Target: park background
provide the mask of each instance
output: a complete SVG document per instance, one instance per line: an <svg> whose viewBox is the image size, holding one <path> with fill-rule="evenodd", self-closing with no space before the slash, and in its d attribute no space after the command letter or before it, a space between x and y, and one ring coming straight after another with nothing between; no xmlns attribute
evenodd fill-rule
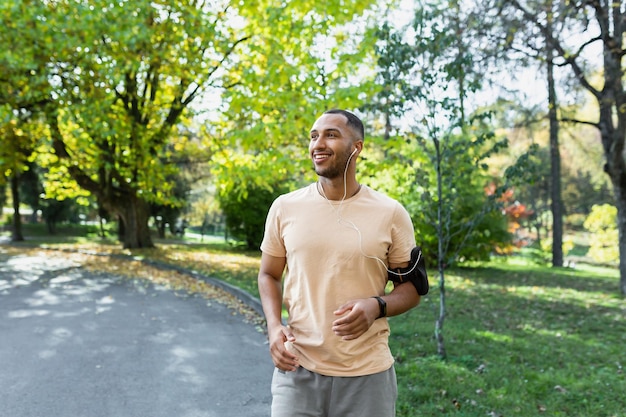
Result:
<svg viewBox="0 0 626 417"><path fill-rule="evenodd" d="M608 2L510 1L353 2L349 1L87 1L3 1L0 38L6 47L0 53L0 158L4 231L20 250L73 249L129 256L126 270L138 259L168 263L215 276L255 295L260 243L266 213L275 196L315 180L307 154L308 128L323 110L339 107L354 111L366 122L366 143L357 174L359 181L394 197L407 207L429 264L431 292L413 312L390 320L400 388L398 415L504 415L624 416L626 408L623 360L626 277L626 197L624 57L625 4ZM99 267L119 267L119 257ZM173 283L201 293L201 286Z"/></svg>

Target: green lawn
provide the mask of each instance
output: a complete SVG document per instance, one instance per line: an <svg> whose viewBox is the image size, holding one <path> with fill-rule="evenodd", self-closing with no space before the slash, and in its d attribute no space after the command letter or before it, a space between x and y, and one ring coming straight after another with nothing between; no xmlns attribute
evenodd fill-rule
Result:
<svg viewBox="0 0 626 417"><path fill-rule="evenodd" d="M417 309L404 316L391 318L392 348L397 358L397 370L400 388L398 416L438 416L444 414L464 416L626 416L626 381L623 368L626 364L626 305L623 298L617 295L618 274L616 270L597 268L555 269L501 262L480 267L455 269L446 275L447 313L444 331L447 360L443 361L436 356L437 347L434 338L434 324L439 312L439 290L435 287Z"/></svg>
<svg viewBox="0 0 626 417"><path fill-rule="evenodd" d="M449 270L446 274L447 314L444 331L447 360L438 358L433 326L439 313L439 290L435 271L431 271L431 293L423 298L420 306L407 314L390 319L392 329L391 346L395 355L399 386L398 417L443 415L489 417L529 416L626 417L626 378L623 368L626 364L626 302L618 293L618 273L616 268L603 268L578 265L575 269L538 267L516 258L476 266ZM123 251L117 243L75 237L64 241L61 237L51 241L31 239L22 245L40 245L45 242L49 247L87 249L101 252L120 253L172 263L216 277L238 286L257 296L256 279L260 253L241 250L218 241L209 243L185 242L180 240L158 241L156 250Z"/></svg>

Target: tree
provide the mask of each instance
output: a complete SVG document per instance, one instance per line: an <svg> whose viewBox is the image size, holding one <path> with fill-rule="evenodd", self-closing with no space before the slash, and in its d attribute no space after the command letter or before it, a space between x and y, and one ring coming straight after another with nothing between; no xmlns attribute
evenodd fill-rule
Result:
<svg viewBox="0 0 626 417"><path fill-rule="evenodd" d="M33 29L36 24L35 16L41 9L39 2L24 4L13 2L2 2L0 6L0 43L10 46L0 49L0 168L2 179L9 178L14 205L12 240L24 240L19 209L20 203L20 176L28 167L35 152L35 148L42 133L42 125L38 119L36 109L49 101L49 94L47 74L40 63L46 60L43 51L37 48L39 40Z"/></svg>
<svg viewBox="0 0 626 417"><path fill-rule="evenodd" d="M300 96L315 96L320 89L313 86L322 78L338 87L342 81L326 65L316 66L327 58L310 52L334 26L349 22L372 2L336 1L321 3L310 0L291 1L279 7L268 1L241 2L235 5L227 1L124 1L112 3L101 0L42 2L31 8L28 1L15 2L3 10L10 28L7 44L28 38L36 47L25 48L34 56L34 72L45 72L48 83L46 114L49 121L57 171L67 173L81 187L93 194L102 206L121 220L125 247L153 246L147 224L149 203L171 203L172 183L166 180L175 169L166 145L175 142L178 149L184 148L176 134L180 124L190 119L202 100L219 116L206 121L213 124L223 113L232 116L226 125L215 124L207 137L231 146L230 137L237 146L233 152L224 152L225 159L237 162L236 154L253 146L269 156L258 158L267 170L276 168L275 160L279 158L282 168L293 166L291 153L277 158L275 148L264 143L269 125L274 138L277 132L289 138L308 119L299 102L289 105L302 78L307 80ZM287 72L288 68L297 70L301 58L309 56L308 65L318 69L314 77L306 72ZM319 111L328 104L319 97L308 112ZM228 95L230 89L240 92L239 101ZM253 111L246 112L247 106L243 97L253 102ZM354 67L346 66L339 74L354 73ZM335 35L347 44L348 33ZM323 92L326 99L341 89ZM269 92L262 106L257 97ZM350 101L344 97L336 102L340 104ZM282 111L288 106L291 110L283 116ZM351 94L355 97L359 92L353 87ZM281 169L285 178L289 176L287 170Z"/></svg>
<svg viewBox="0 0 626 417"><path fill-rule="evenodd" d="M558 267L563 265L564 206L562 199L562 191L561 159L559 137L560 126L558 117L561 112L556 89L558 80L555 73L554 52L546 36L531 25L526 25L518 20L514 14L502 12L498 5L491 2L483 3L476 2L472 8L474 13L485 17L479 36L480 42L490 44L485 55L489 56L497 67L501 68L499 77L489 81L503 89L511 89L516 74L536 65L542 67L547 87L547 112L543 110L541 119L547 119L548 123L550 158L547 162L550 169L549 183L552 239L552 265ZM559 13L560 1L547 0L542 2L535 2L537 8L542 10L541 18L545 19L546 32L557 33L563 29L564 14ZM507 65L512 63L511 68L502 69L503 64ZM515 99L521 101L518 93ZM506 72L506 77L501 76Z"/></svg>
<svg viewBox="0 0 626 417"><path fill-rule="evenodd" d="M499 221L506 236L505 218L495 211L498 194L487 197L482 190L488 182L484 172L486 167L485 160L504 146L505 142L496 141L489 126L488 118L468 111L467 97L479 88L481 75L473 59L467 33L472 30L473 20L462 14L461 6L456 0L425 4L416 12L409 31L391 29L390 25L383 25L378 46L380 73L383 81L382 98L380 108L387 117L385 133L389 131L389 114L399 117L415 117L410 130L425 163L411 163L415 171L412 202L421 203L419 211L407 204L411 213L419 213L420 221L435 228L434 240L439 283L439 316L435 324L438 354L445 359L446 353L443 331L446 314L445 269L458 260L463 251L475 246L467 243L480 241L488 254L496 242L503 242L507 237L488 234ZM414 35L407 40L403 34L409 32Z"/></svg>
<svg viewBox="0 0 626 417"><path fill-rule="evenodd" d="M545 10L542 3L513 0L504 2L497 1L497 6L506 17L514 14L522 22L532 26L538 30L554 50L558 65L569 69L572 82L587 91L596 100L598 112L596 120L582 120L562 117L562 121L587 124L595 127L599 130L606 160L605 170L612 182L618 214L617 219L617 228L619 232L620 274L620 292L626 295L626 161L623 156L626 142L626 114L623 110L626 106L626 92L624 84L624 40L626 33L626 11L622 3L605 0L592 0L576 2L562 2L557 10L565 16L566 29L559 32L552 32L548 26L545 17Z"/></svg>
<svg viewBox="0 0 626 417"><path fill-rule="evenodd" d="M20 210L21 197L20 196L20 179L23 172L29 169L29 163L33 155L37 141L37 130L34 124L29 122L30 115L26 114L23 118L18 117L10 119L0 126L0 136L2 145L0 148L0 171L1 169L4 177L9 178L13 207L13 220L11 241L24 241L24 236L22 230L22 222Z"/></svg>
<svg viewBox="0 0 626 417"><path fill-rule="evenodd" d="M546 72L548 89L548 108L550 147L551 188L551 206L553 227L552 228L552 266L557 267L563 266L563 206L561 194L561 158L559 146L559 123L557 117L557 109L558 105L554 74L554 50L548 38L545 39L546 49L546 60L547 68ZM546 29L551 38L555 31L553 19L553 5L549 2L547 12Z"/></svg>
<svg viewBox="0 0 626 417"><path fill-rule="evenodd" d="M150 203L174 204L172 175L177 171L175 151L183 152L187 138L177 134L179 127L190 115L190 105L207 88L227 88L224 75L234 64L232 59L235 49L249 37L231 23L236 17L226 4L209 5L202 1L186 2L181 1L155 2L145 0L113 3L95 0L77 4L66 1L59 2L45 12L45 21L40 28L41 32L53 31L58 53L51 53L52 82L58 99L45 110L51 130L51 140L59 165L84 189L93 194L104 208L121 221L124 248L153 247L148 223Z"/></svg>
<svg viewBox="0 0 626 417"><path fill-rule="evenodd" d="M37 221L38 211L40 208L40 201L43 190L41 185L39 168L34 161L29 161L26 170L22 172L20 179L20 190L21 200L30 207L32 211L31 219L32 223Z"/></svg>

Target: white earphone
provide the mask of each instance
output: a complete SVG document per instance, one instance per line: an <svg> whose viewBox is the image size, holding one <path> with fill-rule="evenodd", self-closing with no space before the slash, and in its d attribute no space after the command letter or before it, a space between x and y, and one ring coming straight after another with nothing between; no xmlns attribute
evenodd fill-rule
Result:
<svg viewBox="0 0 626 417"><path fill-rule="evenodd" d="M352 221L346 220L342 217L341 211L343 203L346 197L347 189L346 183L347 181L346 177L349 163L351 159L358 150L358 148L355 148L348 159L343 177L344 183L344 193L338 208L334 207L332 203L329 201L324 192L323 186L321 186L321 194L328 203L337 216L337 223L343 225L356 231L358 235L359 247L361 254L365 257L379 262L388 272L398 276L403 275L389 269L383 260L375 256L369 255L364 252L361 232L357 226ZM408 272L404 272L405 275L413 271L417 266L417 260L412 268ZM421 257L421 251L419 256Z"/></svg>

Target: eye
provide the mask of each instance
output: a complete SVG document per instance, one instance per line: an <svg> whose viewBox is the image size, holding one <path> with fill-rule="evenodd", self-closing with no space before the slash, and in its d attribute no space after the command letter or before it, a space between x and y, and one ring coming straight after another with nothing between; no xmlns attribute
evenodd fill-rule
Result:
<svg viewBox="0 0 626 417"><path fill-rule="evenodd" d="M310 139L312 140L316 140L318 138L318 134L311 134Z"/></svg>

